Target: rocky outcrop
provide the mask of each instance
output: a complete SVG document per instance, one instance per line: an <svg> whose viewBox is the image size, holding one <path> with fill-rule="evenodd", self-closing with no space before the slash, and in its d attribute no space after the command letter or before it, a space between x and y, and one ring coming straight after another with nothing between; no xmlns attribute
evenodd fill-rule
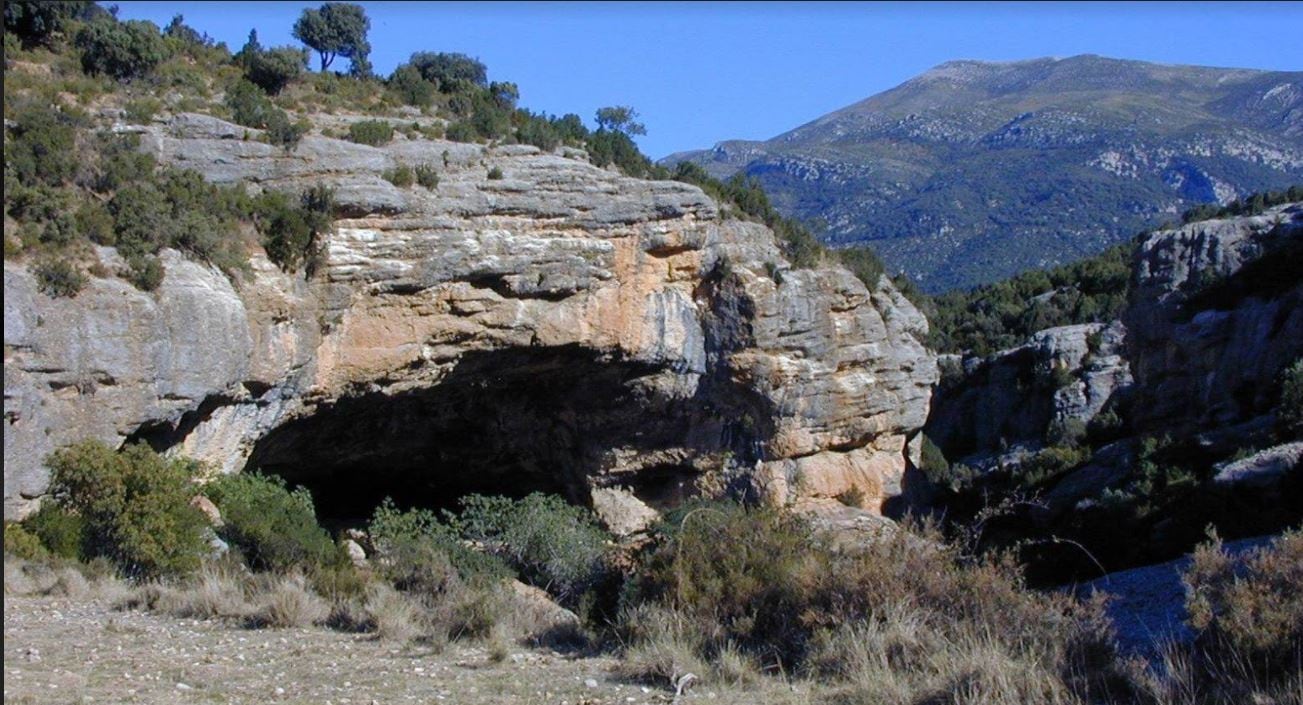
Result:
<svg viewBox="0 0 1303 705"><path fill-rule="evenodd" d="M1135 421L1138 430L1179 433L1237 423L1267 412L1276 401L1280 371L1303 354L1303 282L1298 269L1303 253L1303 204L1275 207L1258 216L1203 221L1152 234L1139 245L1135 268L1137 283L1132 304L1123 316L1131 336L1128 353L1138 385Z"/></svg>
<svg viewBox="0 0 1303 705"><path fill-rule="evenodd" d="M928 436L955 459L963 458L971 466L985 465L984 459L1002 454L1010 448L1038 448L1049 435L1078 434L1111 403L1127 393L1132 383L1129 365L1123 356L1127 330L1118 322L1057 327L1037 332L1024 345L983 358L952 359L949 364L962 366L962 375L940 386L927 427Z"/></svg>
<svg viewBox="0 0 1303 705"><path fill-rule="evenodd" d="M640 502L655 508L699 491L734 491L786 504L854 489L871 510L902 491L910 437L923 423L937 369L922 342L927 322L885 279L870 289L840 267L796 271L786 264L766 227L720 217L714 202L690 184L635 180L527 146L495 147L401 138L381 149L310 135L293 153L242 138L246 130L204 116L180 116L167 124L120 129L141 132L143 146L167 163L195 169L213 181L294 191L321 183L333 187L342 213L313 277L285 274L255 253L251 274L234 283L215 270L166 252L164 285L148 295L117 279L96 279L75 299L49 299L21 265L5 264L5 510L7 519L27 512L49 482L40 461L54 447L87 436L115 442L139 440L205 460L227 472L254 466L309 485L327 513L353 517L387 494L438 505L467 492L559 491L587 503L594 489L624 487ZM437 188L395 187L381 173L398 165L433 165L441 173Z"/></svg>
<svg viewBox="0 0 1303 705"><path fill-rule="evenodd" d="M1218 464L1215 468L1214 482L1223 485L1235 485L1253 487L1271 487L1280 483L1287 473L1297 473L1303 470L1303 441L1278 445L1252 454L1247 457Z"/></svg>

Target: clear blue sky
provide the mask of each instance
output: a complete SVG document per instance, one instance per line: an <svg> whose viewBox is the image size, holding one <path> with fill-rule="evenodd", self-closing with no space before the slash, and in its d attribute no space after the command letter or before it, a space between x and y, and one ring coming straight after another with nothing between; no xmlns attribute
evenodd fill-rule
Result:
<svg viewBox="0 0 1303 705"><path fill-rule="evenodd" d="M638 142L653 158L731 138L764 139L894 86L941 62L954 59L1012 60L1088 53L1158 62L1303 71L1303 3L1004 4L982 3L497 3L362 2L370 19L375 71L386 74L416 50L457 51L477 57L487 64L491 79L517 82L523 107L556 114L575 112L589 122L598 106L631 105L639 111L649 133ZM162 25L179 12L189 24L238 50L253 27L265 46L294 43L289 30L302 9L319 2L118 2L122 19L150 19Z"/></svg>

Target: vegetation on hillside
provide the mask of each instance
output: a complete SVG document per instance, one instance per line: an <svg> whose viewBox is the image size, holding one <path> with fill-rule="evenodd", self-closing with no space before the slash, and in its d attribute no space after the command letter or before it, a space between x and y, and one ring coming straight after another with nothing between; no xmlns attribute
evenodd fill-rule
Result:
<svg viewBox="0 0 1303 705"><path fill-rule="evenodd" d="M1057 326L1105 322L1118 318L1130 296L1132 262L1137 243L1149 233L1142 233L1129 241L1112 247L1097 255L1048 269L1031 270L1004 280L965 291L950 291L922 302L930 320L930 346L942 353L966 353L982 356L1020 345L1034 332ZM1259 290L1267 287L1288 288L1298 279L1291 266L1295 258L1292 250L1252 264L1253 270L1232 282L1198 281L1198 291L1187 292L1200 309L1216 305L1216 299L1234 298L1247 282ZM1212 219L1259 214L1274 206L1303 200L1303 186L1293 186L1286 190L1257 193L1222 207L1207 205L1190 209L1181 217L1184 224Z"/></svg>
<svg viewBox="0 0 1303 705"><path fill-rule="evenodd" d="M311 495L278 479L250 473L200 482L205 473L194 462L164 459L143 445L117 450L89 441L55 452L53 500L22 523L5 525L6 595L58 589L77 573L103 577L116 571L136 582L117 589L119 604L191 618L227 620L250 628L322 626L366 633L401 644L416 640L435 647L451 639L481 639L504 658L512 634L618 652L623 678L673 689L689 671L715 688L785 674L839 702L969 702L974 693L985 703L1126 703L1166 705L1178 691L1192 696L1180 702L1217 703L1287 696L1296 687L1303 596L1297 591L1300 537L1296 531L1243 559L1231 560L1214 543L1200 550L1186 576L1193 644L1169 647L1167 672L1148 672L1117 654L1101 601L1027 589L1009 555L973 556L926 526L903 527L850 549L834 550L806 519L781 510L701 500L672 511L643 542L618 546L586 510L552 497L465 497L460 512L439 514L382 503L366 528L332 536L317 523ZM565 627L536 622L506 581L512 577L536 586L580 612L583 622ZM223 519L213 526L190 500L198 494L212 499ZM369 560L356 565L342 548L345 539L363 541ZM225 556L214 546L214 532L231 546ZM52 583L37 578L52 570L68 576Z"/></svg>
<svg viewBox="0 0 1303 705"><path fill-rule="evenodd" d="M883 268L868 249L827 252L804 225L777 214L756 182L739 179L723 183L688 165L672 174L643 155L632 138L646 131L631 106L598 109L593 130L578 115L549 116L518 108L519 89L511 82L491 81L485 64L464 54L416 51L387 77L374 76L369 65L368 19L360 6L336 2L305 10L294 28L295 36L319 55L321 72L306 71L307 53L302 47L262 47L255 30L236 53L176 18L163 30L146 21L123 21L94 3L15 2L6 4L5 211L15 228L6 227L5 256L40 259L48 293L70 297L92 276L110 274L91 253L90 244L117 245L130 264L124 275L142 289L156 288L166 274L154 255L163 247L173 247L234 274L244 267L255 229L274 260L292 270L313 259L299 222L284 217L285 199L249 199L240 188L205 187L193 175L156 165L127 141L104 138L106 107L119 106L130 121L147 122L160 112L203 111L256 130L255 137L292 151L313 128L304 115L344 111L375 115L377 119L352 123L346 137L361 144L382 145L394 139L404 109L440 119L403 132L407 138L440 137L456 141L530 144L549 151L564 145L585 149L592 163L643 178L680 180L700 185L725 205L726 212L766 223L777 232L786 255L796 267L809 267L827 258L842 261L873 288ZM345 74L327 71L337 56L350 60ZM422 184L437 183L437 175L424 174ZM269 222L293 232L267 231Z"/></svg>

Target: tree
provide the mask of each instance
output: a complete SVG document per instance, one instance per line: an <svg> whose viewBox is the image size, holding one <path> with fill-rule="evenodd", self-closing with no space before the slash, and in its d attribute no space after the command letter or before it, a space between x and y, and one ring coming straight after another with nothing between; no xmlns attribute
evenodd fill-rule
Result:
<svg viewBox="0 0 1303 705"><path fill-rule="evenodd" d="M4 3L4 26L6 31L14 34L28 44L47 43L52 34L64 31L70 21L83 15L93 3L88 0L55 2L45 1L8 1Z"/></svg>
<svg viewBox="0 0 1303 705"><path fill-rule="evenodd" d="M254 53L247 59L246 74L248 80L260 87L270 95L276 95L287 85L299 76L306 67L308 59L307 51L287 46Z"/></svg>
<svg viewBox="0 0 1303 705"><path fill-rule="evenodd" d="M409 63L419 71L423 78L436 84L444 93L451 92L460 84L465 83L481 86L487 86L487 67L481 62L462 53L446 53L416 52L411 55Z"/></svg>
<svg viewBox="0 0 1303 705"><path fill-rule="evenodd" d="M156 25L149 21L135 20L120 22L110 19L102 19L87 24L76 34L75 43L81 54L81 61L84 71L89 74L105 74L123 81L145 75L168 57L169 50Z"/></svg>
<svg viewBox="0 0 1303 705"><path fill-rule="evenodd" d="M630 136L646 134L645 126L635 120L639 115L633 108L626 106L614 106L597 109L596 121L600 129L617 132Z"/></svg>
<svg viewBox="0 0 1303 705"><path fill-rule="evenodd" d="M305 9L293 28L292 35L320 54L320 71L325 71L337 56L343 56L353 62L365 62L371 48L367 39L370 22L361 6L349 3L325 3L318 9Z"/></svg>

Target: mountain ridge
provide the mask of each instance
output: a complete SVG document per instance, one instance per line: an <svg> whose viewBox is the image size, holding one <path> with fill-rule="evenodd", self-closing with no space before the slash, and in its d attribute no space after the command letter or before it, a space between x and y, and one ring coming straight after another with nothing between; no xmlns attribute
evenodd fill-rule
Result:
<svg viewBox="0 0 1303 705"><path fill-rule="evenodd" d="M725 140L710 149L669 155L660 163L695 162L719 179L739 173L762 183L780 212L805 221L823 221L821 239L834 246L869 244L895 269L909 274L930 292L970 286L1089 255L1202 203L1225 203L1247 194L1303 182L1303 72L1169 65L1087 55L1058 59L1042 58L1009 62L958 60L941 64L899 85L763 141Z"/></svg>

